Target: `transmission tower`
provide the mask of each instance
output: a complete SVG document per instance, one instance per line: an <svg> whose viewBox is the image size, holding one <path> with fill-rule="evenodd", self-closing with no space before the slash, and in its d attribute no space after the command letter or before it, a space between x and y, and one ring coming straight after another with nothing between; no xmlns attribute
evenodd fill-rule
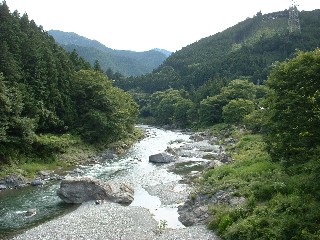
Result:
<svg viewBox="0 0 320 240"><path fill-rule="evenodd" d="M289 31L290 33L295 32L301 33L299 17L299 12L297 6L298 6L296 0L290 0L291 4L290 5L289 12L289 16L288 25Z"/></svg>

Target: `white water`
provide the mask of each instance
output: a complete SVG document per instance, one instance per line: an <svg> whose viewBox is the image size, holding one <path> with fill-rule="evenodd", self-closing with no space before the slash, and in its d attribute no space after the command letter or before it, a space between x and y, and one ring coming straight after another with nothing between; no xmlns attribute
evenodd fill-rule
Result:
<svg viewBox="0 0 320 240"><path fill-rule="evenodd" d="M189 135L184 133L164 130L146 126L139 126L147 132L148 136L136 144L123 155L116 159L112 160L105 159L99 163L88 166L79 166L83 172L82 176L89 176L109 181L124 181L133 185L135 190L135 199L132 205L144 207L148 209L157 221L164 220L167 222L169 228L182 228L183 226L178 220L177 206L181 203L167 204L162 203L159 197L148 193L147 189L164 184L172 185L172 191L179 192L184 187L177 182L182 178L178 175L167 171L165 167L159 166L149 163L148 159L150 155L165 151L168 145L177 146L183 142L189 141ZM59 187L59 182L52 182L42 187L27 187L21 190L11 190L0 194L0 238L9 233L15 233L22 229L31 227L56 217L75 208L65 204L54 194ZM31 208L37 208L37 214L28 218L23 213Z"/></svg>

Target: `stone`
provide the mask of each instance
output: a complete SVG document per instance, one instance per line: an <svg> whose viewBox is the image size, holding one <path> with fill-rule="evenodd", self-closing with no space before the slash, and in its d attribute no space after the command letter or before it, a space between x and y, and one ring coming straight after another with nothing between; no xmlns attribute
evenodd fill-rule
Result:
<svg viewBox="0 0 320 240"><path fill-rule="evenodd" d="M40 177L43 178L48 178L53 172L54 171L46 170L42 170L44 171L40 171L36 174Z"/></svg>
<svg viewBox="0 0 320 240"><path fill-rule="evenodd" d="M45 182L42 180L38 178L36 179L33 180L33 182L32 180L30 184L33 186L40 186L44 184Z"/></svg>
<svg viewBox="0 0 320 240"><path fill-rule="evenodd" d="M77 168L73 170L73 173L78 174L83 174L84 173L81 169Z"/></svg>
<svg viewBox="0 0 320 240"><path fill-rule="evenodd" d="M10 175L6 176L4 180L5 180L5 185L10 188L18 188L22 187L26 185L26 180L23 176L19 175Z"/></svg>
<svg viewBox="0 0 320 240"><path fill-rule="evenodd" d="M35 215L36 213L36 209L34 208L32 209L28 209L26 213L26 216L30 217Z"/></svg>
<svg viewBox="0 0 320 240"><path fill-rule="evenodd" d="M116 203L125 204L130 204L133 200L134 191L132 187L124 183L107 183L97 179L89 178L85 177L83 178L73 178L65 179L61 181L60 188L57 190L57 194L61 199L67 203L73 203L77 204L93 200L108 200Z"/></svg>
<svg viewBox="0 0 320 240"><path fill-rule="evenodd" d="M173 162L175 161L175 157L174 156L167 153L157 153L159 154L150 155L149 158L149 162L158 163L168 163Z"/></svg>

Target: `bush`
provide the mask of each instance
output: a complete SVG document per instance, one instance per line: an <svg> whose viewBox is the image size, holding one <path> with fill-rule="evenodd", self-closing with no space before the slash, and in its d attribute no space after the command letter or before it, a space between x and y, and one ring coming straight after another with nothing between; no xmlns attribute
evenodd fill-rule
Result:
<svg viewBox="0 0 320 240"><path fill-rule="evenodd" d="M232 206L225 204L216 204L211 206L212 218L209 224L209 228L215 230L222 238L231 240L242 239L319 239L320 228L319 224L320 220L320 204L314 192L318 189L315 185L310 185L311 180L320 174L315 173L318 169L311 169L317 165L310 162L301 169L299 174L290 175L281 163L272 162L270 157L266 150L266 146L261 135L257 134L245 134L241 137L238 132L239 141L235 146L232 153L234 161L233 163L208 170L204 175L203 179L206 193L214 195L219 190L228 190L233 196L243 196L247 199L244 204L239 206Z"/></svg>

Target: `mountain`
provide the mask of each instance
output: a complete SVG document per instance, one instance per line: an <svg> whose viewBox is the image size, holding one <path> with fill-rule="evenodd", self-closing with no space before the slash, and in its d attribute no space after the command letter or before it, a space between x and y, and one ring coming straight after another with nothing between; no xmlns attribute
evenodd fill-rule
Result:
<svg viewBox="0 0 320 240"><path fill-rule="evenodd" d="M159 52L160 52L164 54L168 57L173 53L164 49L154 48L155 49L151 49Z"/></svg>
<svg viewBox="0 0 320 240"><path fill-rule="evenodd" d="M297 32L289 33L288 28L289 10L266 14L259 13L255 16L247 19L223 31L195 42L170 55L153 73L133 79L129 79L125 82L118 82L119 86L127 89L138 88L143 91L149 92L162 91L169 88L197 89L211 79L222 78L230 80L238 78L247 79L255 83L261 83L266 80L272 64L277 61L282 61L293 56L297 49L305 51L313 50L320 46L320 10L308 11L304 11L300 12L301 33Z"/></svg>
<svg viewBox="0 0 320 240"><path fill-rule="evenodd" d="M142 52L138 52L125 50L115 50L107 47L98 41L89 39L72 32L65 32L57 30L51 30L47 32L67 51L72 51L75 49L79 55L92 64L98 59L102 69L105 71L110 68L115 72L119 72L126 76L136 76L152 72L156 68L167 58L169 52L165 50L151 50Z"/></svg>

